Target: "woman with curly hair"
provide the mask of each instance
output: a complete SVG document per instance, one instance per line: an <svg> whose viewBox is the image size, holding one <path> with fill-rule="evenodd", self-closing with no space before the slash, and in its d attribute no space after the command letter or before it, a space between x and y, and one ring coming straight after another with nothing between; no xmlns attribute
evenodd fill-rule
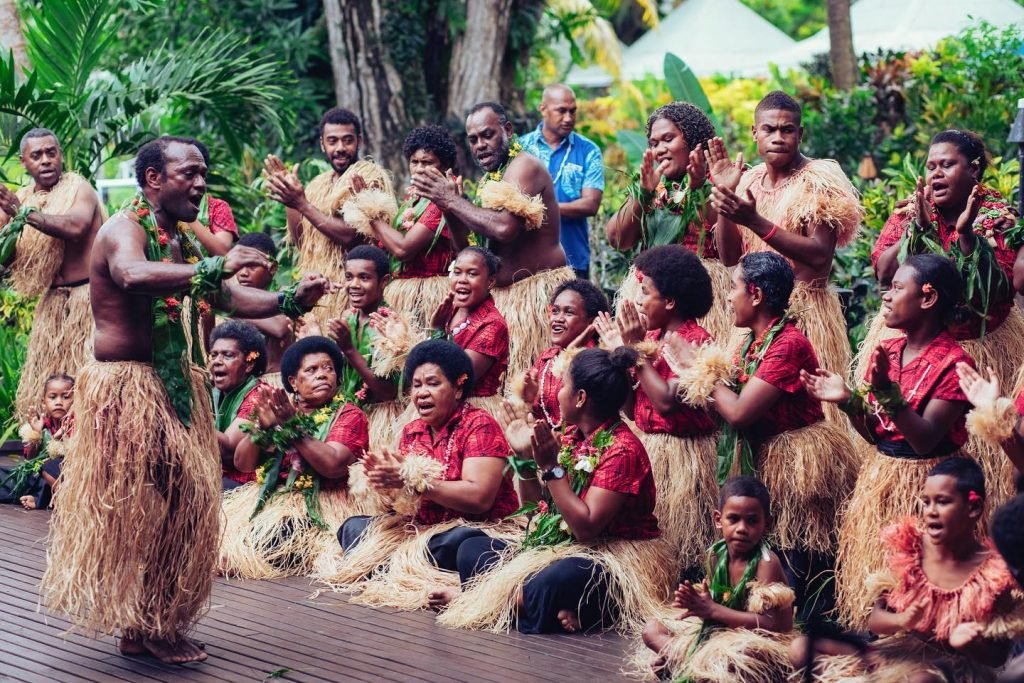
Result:
<svg viewBox="0 0 1024 683"><path fill-rule="evenodd" d="M393 308L410 316L410 322L421 327L444 298L448 290L447 274L456 252L466 241L456 239L439 208L428 199L420 196L410 187L392 219L387 216L372 217L364 224L372 233L365 235L388 252L391 258L391 279L385 291L385 299ZM434 167L443 174L450 174L456 162L456 146L447 129L442 126L432 125L413 129L404 141L403 152L411 177L428 167Z"/></svg>
<svg viewBox="0 0 1024 683"><path fill-rule="evenodd" d="M649 145L643 156L638 178L628 189L628 198L605 226L607 238L614 248L625 251L638 246L643 250L656 246L678 243L699 257L713 281L714 302L708 313L699 321L716 339L725 339L731 328L729 311L724 299L730 284L729 274L719 259L713 232L717 218L709 202L710 186L707 182L705 151L708 142L715 134L714 127L705 113L689 103L673 102L658 108L648 119L646 130ZM623 301L639 302L641 294L639 281L631 268L616 295L616 310L621 309Z"/></svg>

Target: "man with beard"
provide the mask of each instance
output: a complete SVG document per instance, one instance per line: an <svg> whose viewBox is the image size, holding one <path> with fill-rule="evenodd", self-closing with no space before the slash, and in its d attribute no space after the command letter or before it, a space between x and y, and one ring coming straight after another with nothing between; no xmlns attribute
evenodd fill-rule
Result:
<svg viewBox="0 0 1024 683"><path fill-rule="evenodd" d="M544 89L540 109L542 120L536 129L523 136L521 140L524 150L545 162L553 183L559 203L561 244L565 250L568 263L578 278L589 279L590 249L588 219L598 212L602 200L604 185L604 169L601 151L595 143L576 132L577 101L572 89L562 84L551 84Z"/></svg>
<svg viewBox="0 0 1024 683"><path fill-rule="evenodd" d="M814 347L822 368L846 375L851 359L844 315L836 292L827 286L836 248L850 243L856 235L863 214L856 191L836 161L806 158L799 149L803 133L800 105L788 94L774 90L757 104L752 132L763 163L745 172L740 163L730 161L721 138L709 140L709 173L714 182L712 204L719 216L715 234L720 257L725 266L733 267L744 253L773 250L790 261L797 281L790 302L790 310L799 314L797 325ZM826 407L826 418L846 421L833 404Z"/></svg>
<svg viewBox="0 0 1024 683"><path fill-rule="evenodd" d="M393 199L394 193L389 173L372 160L358 158L362 142L360 121L353 112L342 108L332 108L323 115L320 124L320 146L331 168L317 176L305 187L299 179L297 163L290 171L275 155L269 155L264 163L270 197L286 206L289 237L298 250L298 269L322 273L334 283L344 282L344 258L346 250L364 241L356 230L341 217L342 206L355 194L366 189L379 190ZM336 293L326 296L313 316L324 330L329 318L340 316L347 305L344 289L339 289Z"/></svg>
<svg viewBox="0 0 1024 683"><path fill-rule="evenodd" d="M328 287L323 276L309 275L286 291L267 292L229 284L227 279L244 266L269 266L265 253L237 245L225 256L197 259L197 250L178 228L196 219L206 187L206 165L194 139L162 137L141 147L135 161L140 190L129 207L106 222L98 232L89 267L96 359L80 368L77 386L74 456L64 468L52 520L47 570L42 582L42 599L50 610L65 614L87 631L121 634L120 651L127 656L148 652L167 664L206 659L200 645L185 637L208 602L219 539L220 469L207 376L198 357L198 300L208 298L243 315L259 317L310 309Z"/></svg>
<svg viewBox="0 0 1024 683"><path fill-rule="evenodd" d="M565 253L560 243L560 212L552 180L544 163L532 155L523 153L504 106L494 102L483 102L471 108L466 121L467 142L477 164L485 173L479 185L475 204L463 197L458 179L447 178L433 167L412 176L414 190L438 205L452 229L472 232L488 240L489 249L502 260L493 297L508 325L511 342L509 376L517 377L531 367L534 360L547 346L547 306L553 289L575 274L566 265Z"/></svg>
<svg viewBox="0 0 1024 683"><path fill-rule="evenodd" d="M106 217L96 192L80 175L64 171L62 148L53 133L45 128L34 128L22 138L19 158L33 182L15 194L0 183L0 223L8 237L0 242L16 243L8 275L12 288L22 297L42 297L36 307L26 359L16 395L16 410L23 419L38 408L38 393L46 378L55 373L77 375L79 367L91 356L92 324L89 302L89 255L95 235Z"/></svg>

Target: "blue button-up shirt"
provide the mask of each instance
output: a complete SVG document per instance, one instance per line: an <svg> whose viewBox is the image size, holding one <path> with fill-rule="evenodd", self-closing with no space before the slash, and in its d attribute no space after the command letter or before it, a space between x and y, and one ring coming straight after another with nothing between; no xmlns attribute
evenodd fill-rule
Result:
<svg viewBox="0 0 1024 683"><path fill-rule="evenodd" d="M561 141L557 148L553 149L543 140L543 121L536 129L519 138L524 150L545 162L553 181L557 199L560 203L575 201L581 197L584 188L604 190L604 175L601 151L595 143L583 136L573 132ZM563 218L560 227L561 243L565 251L569 267L579 270L588 270L590 262L590 251L587 218Z"/></svg>

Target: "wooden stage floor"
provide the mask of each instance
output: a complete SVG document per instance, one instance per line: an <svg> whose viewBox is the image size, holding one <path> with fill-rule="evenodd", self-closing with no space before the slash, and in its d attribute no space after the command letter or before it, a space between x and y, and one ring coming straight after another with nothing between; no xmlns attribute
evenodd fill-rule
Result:
<svg viewBox="0 0 1024 683"><path fill-rule="evenodd" d="M344 596L328 592L319 593L305 578L257 582L216 580L210 609L197 628L197 636L205 642L210 659L199 665L167 666L148 658L125 658L116 654L112 637L94 640L78 635L64 635L68 622L37 611L37 587L44 568L44 541L49 513L0 504L0 646L0 680L23 681L360 681L593 681L622 680L624 640L612 634L593 636L524 636L448 630L436 626L429 612L403 613L347 604Z"/></svg>

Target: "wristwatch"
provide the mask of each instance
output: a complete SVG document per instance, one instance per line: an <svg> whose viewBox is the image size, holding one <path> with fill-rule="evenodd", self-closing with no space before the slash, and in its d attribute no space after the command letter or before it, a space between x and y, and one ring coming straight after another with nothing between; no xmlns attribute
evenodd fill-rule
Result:
<svg viewBox="0 0 1024 683"><path fill-rule="evenodd" d="M547 482L558 479L562 479L566 476L566 472L564 468L558 465L557 465L545 471L544 471L541 477L541 481Z"/></svg>

